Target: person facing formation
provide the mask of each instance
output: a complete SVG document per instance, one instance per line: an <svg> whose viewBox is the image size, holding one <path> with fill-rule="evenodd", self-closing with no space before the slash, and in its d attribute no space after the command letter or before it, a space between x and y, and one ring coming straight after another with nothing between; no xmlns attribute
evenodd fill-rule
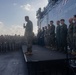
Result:
<svg viewBox="0 0 76 75"><path fill-rule="evenodd" d="M32 54L32 46L33 34L33 23L29 20L29 16L25 16L25 21L27 22L26 27L24 22L23 26L25 29L25 35L24 35L26 39L27 50L28 51L24 53L28 55Z"/></svg>

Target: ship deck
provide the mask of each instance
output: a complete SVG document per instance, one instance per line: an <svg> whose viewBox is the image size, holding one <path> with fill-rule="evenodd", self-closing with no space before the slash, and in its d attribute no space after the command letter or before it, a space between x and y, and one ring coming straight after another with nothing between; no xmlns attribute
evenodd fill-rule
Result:
<svg viewBox="0 0 76 75"><path fill-rule="evenodd" d="M17 51L6 53L2 53L4 54L0 53L0 75L28 75L27 72L26 63L24 59L24 57L21 50Z"/></svg>
<svg viewBox="0 0 76 75"><path fill-rule="evenodd" d="M61 52L56 51L52 51L52 50L39 46L35 45L33 47L33 55L29 56L24 54L24 53L27 49L26 48L28 47L24 46L23 45L22 50L12 51L13 52L0 53L0 75L37 75L35 74L33 73L39 73L38 75L42 75L41 73L44 73L45 70L47 70L47 73L51 71L51 72L54 71L52 74L54 75L56 74L53 74L54 73L56 72L53 70L55 70L56 66L59 67L60 65L60 68L58 72L60 73L60 71L63 66L64 69L66 66L64 67L64 63L66 65L64 61L64 60L68 59L66 58L66 54ZM50 67L51 65L51 69L49 69ZM64 71L64 73L67 73L65 71ZM62 70L61 73L63 70L62 68ZM47 75L49 74L44 74ZM62 66L61 64L62 62ZM64 74L62 74L64 75L66 74Z"/></svg>

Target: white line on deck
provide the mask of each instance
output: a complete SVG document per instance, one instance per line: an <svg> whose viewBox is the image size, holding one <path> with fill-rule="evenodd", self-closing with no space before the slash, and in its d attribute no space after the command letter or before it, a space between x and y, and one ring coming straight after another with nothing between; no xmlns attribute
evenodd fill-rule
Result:
<svg viewBox="0 0 76 75"><path fill-rule="evenodd" d="M27 63L27 58L25 54L24 55L26 61Z"/></svg>

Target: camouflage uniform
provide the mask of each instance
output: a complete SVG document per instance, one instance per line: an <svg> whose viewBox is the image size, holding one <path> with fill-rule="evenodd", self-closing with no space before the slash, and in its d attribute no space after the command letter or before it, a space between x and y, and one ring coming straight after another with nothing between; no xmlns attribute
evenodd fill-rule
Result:
<svg viewBox="0 0 76 75"><path fill-rule="evenodd" d="M4 52L4 37L5 36L1 35L1 41L0 39L1 45L1 52Z"/></svg>
<svg viewBox="0 0 76 75"><path fill-rule="evenodd" d="M69 26L68 31L68 41L70 49L71 51L73 48L73 25L75 24L71 23Z"/></svg>
<svg viewBox="0 0 76 75"><path fill-rule="evenodd" d="M47 45L50 46L50 33L51 29L52 28L48 27L47 32Z"/></svg>
<svg viewBox="0 0 76 75"><path fill-rule="evenodd" d="M41 30L39 30L37 36L38 45L40 45L41 41L40 40L41 34Z"/></svg>
<svg viewBox="0 0 76 75"><path fill-rule="evenodd" d="M47 40L48 40L47 36L48 32L47 28L44 33L44 38L45 46L48 46Z"/></svg>
<svg viewBox="0 0 76 75"><path fill-rule="evenodd" d="M43 29L41 33L41 39L40 43L41 41L41 46L45 46L44 39L44 34L45 30Z"/></svg>
<svg viewBox="0 0 76 75"><path fill-rule="evenodd" d="M57 50L61 49L60 48L60 25L58 25L56 29L56 38L57 46Z"/></svg>
<svg viewBox="0 0 76 75"><path fill-rule="evenodd" d="M2 52L2 36L0 36L0 52Z"/></svg>
<svg viewBox="0 0 76 75"><path fill-rule="evenodd" d="M26 25L25 28L26 28L25 33L26 42L27 46L27 51L32 52L32 46L33 34L33 25L31 21L29 20Z"/></svg>
<svg viewBox="0 0 76 75"><path fill-rule="evenodd" d="M76 23L75 21L73 28L73 49L76 53Z"/></svg>
<svg viewBox="0 0 76 75"><path fill-rule="evenodd" d="M61 46L61 50L66 52L67 48L67 25L65 24L61 26L60 31L60 40Z"/></svg>
<svg viewBox="0 0 76 75"><path fill-rule="evenodd" d="M44 37L45 30L43 28L41 36L42 38L42 46L45 46Z"/></svg>
<svg viewBox="0 0 76 75"><path fill-rule="evenodd" d="M9 36L8 41L8 47L9 51L12 51L12 36Z"/></svg>
<svg viewBox="0 0 76 75"><path fill-rule="evenodd" d="M55 26L53 25L51 25L50 30L50 44L52 47L55 46Z"/></svg>

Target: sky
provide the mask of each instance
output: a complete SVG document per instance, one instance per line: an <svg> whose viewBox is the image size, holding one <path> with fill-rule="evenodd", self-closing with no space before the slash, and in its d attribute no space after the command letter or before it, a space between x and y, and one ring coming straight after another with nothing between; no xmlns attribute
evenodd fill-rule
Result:
<svg viewBox="0 0 76 75"><path fill-rule="evenodd" d="M24 35L25 28L24 30L23 25L23 23L27 24L26 23L24 19L24 16L28 15L29 16L31 21L33 22L33 28L34 26L33 31L36 35L37 31L37 25L36 12L40 6L42 8L47 5L48 1L49 0L0 0L0 35L14 35L15 34L20 35Z"/></svg>

